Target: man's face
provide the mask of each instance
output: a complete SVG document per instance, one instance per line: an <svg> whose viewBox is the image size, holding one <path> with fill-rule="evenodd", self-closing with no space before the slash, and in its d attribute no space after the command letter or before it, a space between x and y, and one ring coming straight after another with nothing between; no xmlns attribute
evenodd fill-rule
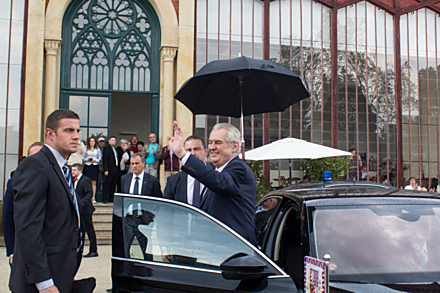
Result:
<svg viewBox="0 0 440 293"><path fill-rule="evenodd" d="M69 154L77 152L79 137L80 129L79 124L79 120L70 118L64 118L59 121L59 127L56 132L50 128L46 129L46 135L47 143L56 149L63 157L67 157Z"/></svg>
<svg viewBox="0 0 440 293"><path fill-rule="evenodd" d="M136 145L138 141L138 138L135 136L134 135L131 139L131 141L132 145Z"/></svg>
<svg viewBox="0 0 440 293"><path fill-rule="evenodd" d="M210 136L209 141L208 151L211 157L211 161L216 168L218 168L222 166L230 160L237 154L238 146L238 141L232 145L228 144L226 140L227 134L227 129L218 129L220 130L215 130L211 132Z"/></svg>
<svg viewBox="0 0 440 293"><path fill-rule="evenodd" d="M116 142L116 139L113 137L109 139L109 143L111 146L115 146Z"/></svg>
<svg viewBox="0 0 440 293"><path fill-rule="evenodd" d="M81 173L82 172L78 170L77 167L72 167L71 170L72 176L75 178L79 177Z"/></svg>
<svg viewBox="0 0 440 293"><path fill-rule="evenodd" d="M43 146L34 146L28 150L28 156L30 156L38 152L39 152L42 147Z"/></svg>
<svg viewBox="0 0 440 293"><path fill-rule="evenodd" d="M417 185L416 184L416 181L413 177L410 181L410 185L413 186Z"/></svg>
<svg viewBox="0 0 440 293"><path fill-rule="evenodd" d="M149 135L149 139L151 144L155 144L156 142L156 135L153 133L152 133Z"/></svg>
<svg viewBox="0 0 440 293"><path fill-rule="evenodd" d="M133 156L135 157L131 157L130 162L132 170L133 173L138 176L139 175L142 173L145 166L145 164L141 159L139 156Z"/></svg>
<svg viewBox="0 0 440 293"><path fill-rule="evenodd" d="M205 162L208 150L204 148L203 147L201 140L197 139L193 139L186 141L184 145L185 150L189 152L204 162Z"/></svg>
<svg viewBox="0 0 440 293"><path fill-rule="evenodd" d="M125 141L121 141L120 144L121 149L124 150L126 149L127 143Z"/></svg>
<svg viewBox="0 0 440 293"><path fill-rule="evenodd" d="M103 148L105 145L105 141L99 141L98 144L100 148Z"/></svg>

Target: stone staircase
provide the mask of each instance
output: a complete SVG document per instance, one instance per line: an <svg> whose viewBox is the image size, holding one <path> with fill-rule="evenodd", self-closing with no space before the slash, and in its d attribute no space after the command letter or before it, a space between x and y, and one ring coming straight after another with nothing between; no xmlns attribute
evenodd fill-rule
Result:
<svg viewBox="0 0 440 293"><path fill-rule="evenodd" d="M96 210L93 214L93 222L96 235L97 239L97 245L111 245L112 233L112 222L113 208L113 204L109 203L110 204L95 203L94 206ZM86 235L85 244L87 245L90 243Z"/></svg>

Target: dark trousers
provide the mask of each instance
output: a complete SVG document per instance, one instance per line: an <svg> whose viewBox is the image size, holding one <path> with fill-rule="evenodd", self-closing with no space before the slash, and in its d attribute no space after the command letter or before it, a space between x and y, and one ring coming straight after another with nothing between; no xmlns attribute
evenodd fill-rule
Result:
<svg viewBox="0 0 440 293"><path fill-rule="evenodd" d="M92 217L92 213L88 213L82 215L85 228L85 232L87 233L88 238L90 242L89 252L97 252L97 246L96 235L93 224Z"/></svg>
<svg viewBox="0 0 440 293"><path fill-rule="evenodd" d="M105 178L104 185L103 200L104 204L106 202L113 202L114 195L116 187L117 182L117 178L118 172L114 173L116 174L109 174L108 176L104 176Z"/></svg>
<svg viewBox="0 0 440 293"><path fill-rule="evenodd" d="M118 172L117 181L117 189L116 189L118 193L122 193L121 178L123 175L127 174L127 170L122 170L124 171L120 171Z"/></svg>
<svg viewBox="0 0 440 293"><path fill-rule="evenodd" d="M125 231L126 257L131 259L130 254L130 249L135 236L137 239L143 254L144 258L144 260L152 260L152 256L151 255L146 253L147 243L148 245L148 239L140 232L138 228L139 224L132 220L130 216L126 217L125 229L124 233Z"/></svg>

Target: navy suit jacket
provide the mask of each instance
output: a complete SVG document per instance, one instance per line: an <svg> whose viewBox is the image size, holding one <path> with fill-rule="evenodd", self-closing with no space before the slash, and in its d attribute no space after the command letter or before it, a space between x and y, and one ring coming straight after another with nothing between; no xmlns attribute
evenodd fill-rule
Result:
<svg viewBox="0 0 440 293"><path fill-rule="evenodd" d="M180 172L178 173L168 177L167 180L166 186L164 192L164 198L170 199L178 201L185 203L189 203L187 201L187 182L188 174L184 172Z"/></svg>
<svg viewBox="0 0 440 293"><path fill-rule="evenodd" d="M82 175L79 181L77 182L75 191L77 196L80 200L79 202L81 205L81 210L82 214L90 214L94 212L95 210L91 200L93 195L93 191L91 181L87 176L83 175Z"/></svg>
<svg viewBox="0 0 440 293"><path fill-rule="evenodd" d="M8 179L7 186L3 201L3 223L4 237L6 248L6 253L9 257L13 252L15 233L14 223L14 219L13 194L12 179Z"/></svg>
<svg viewBox="0 0 440 293"><path fill-rule="evenodd" d="M255 213L254 208L256 200L256 181L253 173L246 163L237 157L233 158L221 172L216 171L191 154L183 167L182 165L182 170L197 179L208 188L202 199L201 205L201 209L224 223L234 230L254 245L257 245L255 229Z"/></svg>
<svg viewBox="0 0 440 293"><path fill-rule="evenodd" d="M141 195L160 197L162 197L163 196L158 179L154 176L151 175L144 172L143 182L141 186ZM130 186L133 174L134 173L128 173L130 174L123 175L121 178L121 184L123 193L129 194Z"/></svg>
<svg viewBox="0 0 440 293"><path fill-rule="evenodd" d="M14 190L14 215L15 231L14 256L10 281L10 287L13 292L38 292L35 283L44 281L52 278L56 286L60 292L71 292L74 277L79 266L82 252L77 253L79 234L78 218L76 208L68 185L63 173L51 151L44 145L39 152L25 159L17 168L14 174L12 185Z"/></svg>

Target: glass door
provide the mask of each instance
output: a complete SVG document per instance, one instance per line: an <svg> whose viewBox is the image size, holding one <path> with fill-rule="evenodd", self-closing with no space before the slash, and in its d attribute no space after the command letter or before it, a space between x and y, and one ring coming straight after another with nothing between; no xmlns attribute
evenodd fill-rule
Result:
<svg viewBox="0 0 440 293"><path fill-rule="evenodd" d="M99 96L77 95L69 95L69 108L77 113L80 117L80 124L81 130L80 139L86 142L90 136L103 137L107 140L109 133L110 96Z"/></svg>

